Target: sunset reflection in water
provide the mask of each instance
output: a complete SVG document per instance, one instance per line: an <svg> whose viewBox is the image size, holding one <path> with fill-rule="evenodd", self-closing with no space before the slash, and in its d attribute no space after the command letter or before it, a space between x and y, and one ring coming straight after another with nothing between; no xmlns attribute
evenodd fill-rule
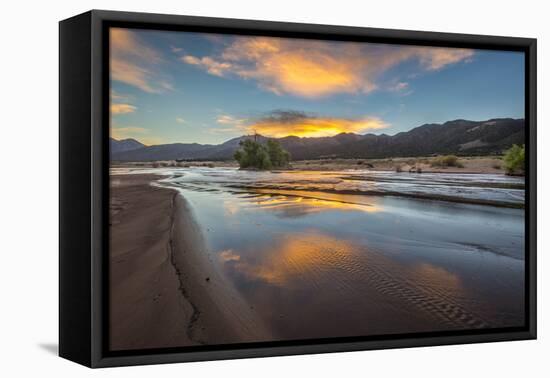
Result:
<svg viewBox="0 0 550 378"><path fill-rule="evenodd" d="M305 214L330 210L349 211L376 212L382 211L381 207L377 204L375 199L371 199L367 201L356 196L329 193L298 191L272 190L256 190L254 192L262 195L250 199L250 202L258 206L263 210L272 210L276 212L287 214Z"/></svg>
<svg viewBox="0 0 550 378"><path fill-rule="evenodd" d="M517 253L523 251L523 210L359 194L326 192L321 189L335 180L331 175L288 173L266 176L268 181L293 179L293 189L265 187L259 177L253 189L233 185L225 186L223 173L212 172L207 177L196 172L169 180L171 186L177 188L193 209L213 262L221 273L280 339L348 336L469 329L518 325L523 323L523 257Z"/></svg>

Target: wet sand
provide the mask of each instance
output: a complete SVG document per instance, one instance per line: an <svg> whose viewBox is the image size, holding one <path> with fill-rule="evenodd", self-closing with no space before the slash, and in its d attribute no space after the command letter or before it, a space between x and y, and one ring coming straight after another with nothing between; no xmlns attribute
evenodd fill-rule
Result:
<svg viewBox="0 0 550 378"><path fill-rule="evenodd" d="M152 186L150 182L159 178L154 175L119 175L111 179L110 312L110 349L117 350L187 346L216 343L243 342L270 338L271 334L237 292L233 290L216 270L204 248L201 234L185 201L176 191Z"/></svg>

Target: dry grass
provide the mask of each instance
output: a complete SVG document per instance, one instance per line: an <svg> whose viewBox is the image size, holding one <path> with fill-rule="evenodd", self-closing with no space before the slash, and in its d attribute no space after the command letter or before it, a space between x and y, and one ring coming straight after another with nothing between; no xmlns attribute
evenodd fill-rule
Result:
<svg viewBox="0 0 550 378"><path fill-rule="evenodd" d="M459 160L457 156L453 155L447 155L445 156L439 156L431 160L430 165L433 167L452 167L463 168L464 166Z"/></svg>

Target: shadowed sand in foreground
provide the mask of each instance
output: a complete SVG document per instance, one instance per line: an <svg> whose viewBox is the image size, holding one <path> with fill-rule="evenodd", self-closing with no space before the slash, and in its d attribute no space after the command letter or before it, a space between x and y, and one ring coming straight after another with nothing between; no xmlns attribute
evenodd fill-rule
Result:
<svg viewBox="0 0 550 378"><path fill-rule="evenodd" d="M112 350L172 347L205 344L214 339L216 343L244 342L270 338L270 334L240 296L224 280L214 267L204 248L201 231L194 222L185 200L174 190L151 186L154 175L116 176L111 182L110 310L110 346Z"/></svg>

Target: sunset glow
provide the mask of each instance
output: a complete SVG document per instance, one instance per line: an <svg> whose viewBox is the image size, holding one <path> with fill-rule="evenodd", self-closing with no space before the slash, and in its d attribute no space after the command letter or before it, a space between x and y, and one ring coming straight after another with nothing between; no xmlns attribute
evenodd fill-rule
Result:
<svg viewBox="0 0 550 378"><path fill-rule="evenodd" d="M377 118L367 118L356 120L337 118L311 117L300 117L285 122L275 119L267 119L259 121L248 126L247 130L250 132L254 131L264 136L275 137L295 136L302 137L324 137L333 136L342 133L364 133L373 130L377 130L387 128L388 124Z"/></svg>
<svg viewBox="0 0 550 378"><path fill-rule="evenodd" d="M354 246L346 240L337 239L320 233L313 232L305 235L284 235L278 240L277 247L273 249L273 253L268 253L265 261L259 261L255 264L248 261L243 261L238 253L233 250L225 250L220 255L221 261L233 263L236 270L241 274L246 276L251 280L259 280L272 285L283 286L292 281L304 279L311 279L311 275L315 275L319 269L325 269L329 267L337 266L357 252Z"/></svg>
<svg viewBox="0 0 550 378"><path fill-rule="evenodd" d="M134 106L129 104L119 103L112 103L111 106L111 114L125 114L134 112L137 108Z"/></svg>
<svg viewBox="0 0 550 378"><path fill-rule="evenodd" d="M454 119L484 120L499 117L522 118L524 109L523 100L517 96L523 92L523 59L519 53L469 49L256 36L246 36L116 28L110 28L110 60L112 136L135 139L147 144L176 143L220 144L234 138L255 133L268 137L329 137L344 133L366 134L383 132L390 135L427 123L440 123Z"/></svg>
<svg viewBox="0 0 550 378"><path fill-rule="evenodd" d="M462 49L410 47L396 49L374 44L369 51L362 48L365 44L352 43L336 44L328 42L284 39L264 37L248 37L237 39L218 56L197 57L185 54L181 59L185 63L201 67L210 74L222 77L236 75L245 79L256 80L260 88L274 93L278 95L289 94L306 98L316 98L338 93L369 93L377 88L376 79L385 71L403 62L416 59L426 70L438 70L448 65L467 60L474 54L473 50Z"/></svg>

